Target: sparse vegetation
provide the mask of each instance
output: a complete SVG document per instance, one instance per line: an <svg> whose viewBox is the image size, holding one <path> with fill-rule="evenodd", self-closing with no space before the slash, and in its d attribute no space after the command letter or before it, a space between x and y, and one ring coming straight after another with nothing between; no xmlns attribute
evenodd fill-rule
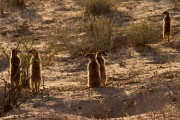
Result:
<svg viewBox="0 0 180 120"><path fill-rule="evenodd" d="M18 45L14 48L21 48L21 49L23 52L24 53L19 56L22 58L22 62L20 66L20 73L21 81L19 85L19 86L12 87L12 86L9 80L10 74L9 69L7 69L8 74L6 77L0 76L0 83L4 83L0 85L2 86L0 87L4 87L2 91L0 88L0 99L1 97L0 104L0 117L10 110L15 107L17 107L28 99L32 97L33 96L33 92L30 90L29 89L29 81L31 77L29 74L30 58L31 56L27 54L27 51L31 49L34 45L35 44L34 40L29 40L29 38L24 39L17 42L16 45ZM10 54L8 54L10 44L8 44L8 45L0 47L0 51L6 59L8 61L10 61ZM47 58L47 59L43 61L44 63L43 65L47 68L49 64L53 58L55 53L60 52L54 47L50 49L53 51L53 55L50 55L52 54L50 51L50 54ZM43 89L44 87L44 80L43 82ZM48 47L52 47L51 45Z"/></svg>
<svg viewBox="0 0 180 120"><path fill-rule="evenodd" d="M115 22L111 21L107 18L105 16L101 16L95 17L91 16L89 20L89 21L84 24L83 24L81 28L83 29L84 33L83 37L78 41L77 42L76 37L72 37L71 35L73 32L67 29L64 29L60 31L59 39L63 44L63 48L64 46L65 50L68 50L71 55L76 55L80 53L83 53L94 52L101 49L102 50L107 50L109 51L112 45L112 41L111 39L115 25Z"/></svg>
<svg viewBox="0 0 180 120"><path fill-rule="evenodd" d="M0 18L0 118L5 119L73 119L140 119L180 119L180 71L178 66L180 66L179 57L180 46L179 37L179 32L178 0L165 1L159 0L101 0L34 0L26 2L28 0L0 0L0 11L3 15ZM94 88L87 87L88 80L87 67L88 61L84 56L90 53L98 50L103 50L107 51L106 64L107 82L106 87ZM42 85L39 92L35 94L29 89L29 61L31 56L26 52L32 49L37 49L41 55L42 61ZM10 74L9 69L10 51L15 48L19 48L22 52L19 55L22 61L21 68L21 79L22 84L18 87L13 89L9 79ZM158 42L162 40L162 23L163 15L161 14L165 8L168 8L173 19L171 43ZM17 107L19 109L12 109Z"/></svg>
<svg viewBox="0 0 180 120"><path fill-rule="evenodd" d="M128 28L123 30L125 31L123 31L127 39L129 45L130 44L134 46L143 46L147 44L150 44L159 42L159 39L161 35L160 29L159 31L156 26L152 24L144 23L138 23L136 24L131 24L131 25L127 27Z"/></svg>
<svg viewBox="0 0 180 120"><path fill-rule="evenodd" d="M22 95L24 94L22 90L23 86L27 86L28 82L28 79L26 75L22 75L21 77L23 81L22 80L22 84L15 87L13 87L9 80L10 76L9 68L8 70L7 68L8 72L8 76L6 77L0 76L0 82L3 82L3 84L2 84L4 88L3 93L1 91L1 94L3 94L3 97L1 97L1 101L2 100L0 105L2 113L0 113L2 116L7 112L13 108L19 106L23 100L25 96ZM7 61L9 62L10 58L10 56L7 52L9 48L9 43L8 45L3 47L3 45L0 50L1 50L1 54L2 52L4 56L5 56ZM20 73L24 73L26 68L24 65L24 63L22 63ZM17 45L17 49L19 46L19 42Z"/></svg>
<svg viewBox="0 0 180 120"><path fill-rule="evenodd" d="M26 2L26 0L0 0L0 13L1 15L5 13L4 12L9 10L13 7L22 6L24 6Z"/></svg>
<svg viewBox="0 0 180 120"><path fill-rule="evenodd" d="M25 4L25 0L15 0L15 4L20 5L24 5Z"/></svg>
<svg viewBox="0 0 180 120"><path fill-rule="evenodd" d="M97 15L101 15L107 13L109 13L112 9L113 4L113 0L80 0L80 2L85 8L87 14Z"/></svg>
<svg viewBox="0 0 180 120"><path fill-rule="evenodd" d="M5 6L5 1L4 0L0 0L0 13L1 15L4 14Z"/></svg>
<svg viewBox="0 0 180 120"><path fill-rule="evenodd" d="M86 40L85 39L82 43L82 46L86 46L86 48L85 49L90 52L96 51L99 50L110 50L110 49L112 42L111 38L112 36L114 26L115 28L115 23L111 21L107 18L103 16L99 16L101 17L91 17L89 21L85 26L85 29L87 37Z"/></svg>

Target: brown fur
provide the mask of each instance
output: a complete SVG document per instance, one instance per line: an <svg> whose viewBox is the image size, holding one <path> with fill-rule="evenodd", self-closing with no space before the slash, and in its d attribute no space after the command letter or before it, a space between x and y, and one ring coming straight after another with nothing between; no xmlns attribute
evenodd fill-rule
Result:
<svg viewBox="0 0 180 120"><path fill-rule="evenodd" d="M14 87L18 87L20 84L21 79L20 76L20 70L21 60L19 56L18 57L18 53L21 52L17 49L13 49L11 53L10 66L10 73L11 85Z"/></svg>
<svg viewBox="0 0 180 120"><path fill-rule="evenodd" d="M41 63L41 59L37 50L31 50L27 53L33 54L32 55L30 62L30 72L29 70L30 74L30 84L31 88L37 92L37 90L38 92L41 84L42 76L41 70L42 72L41 68L42 70Z"/></svg>
<svg viewBox="0 0 180 120"><path fill-rule="evenodd" d="M96 58L100 66L101 82L101 84L104 86L106 86L107 80L107 78L105 66L105 60L103 56L107 56L107 55L104 51L100 50L98 52L97 50L96 57Z"/></svg>
<svg viewBox="0 0 180 120"><path fill-rule="evenodd" d="M165 16L163 20L163 40L166 41L166 39L169 43L170 42L170 38L169 40L171 29L171 19L169 15L169 12L165 11L166 12L161 13L165 15Z"/></svg>
<svg viewBox="0 0 180 120"><path fill-rule="evenodd" d="M88 57L90 61L89 61L87 69L88 71L88 87L99 87L101 85L100 80L101 82L100 71L100 67L95 57L95 54L91 53L89 54L87 54L86 57Z"/></svg>

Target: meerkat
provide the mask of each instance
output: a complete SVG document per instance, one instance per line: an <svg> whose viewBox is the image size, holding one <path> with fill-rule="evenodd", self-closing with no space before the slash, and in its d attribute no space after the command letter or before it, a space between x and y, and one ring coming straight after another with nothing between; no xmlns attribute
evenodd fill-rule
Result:
<svg viewBox="0 0 180 120"><path fill-rule="evenodd" d="M10 67L10 78L12 87L18 87L20 85L21 79L20 74L20 70L21 60L18 54L20 53L20 50L16 49L13 49L11 52Z"/></svg>
<svg viewBox="0 0 180 120"><path fill-rule="evenodd" d="M35 92L38 92L40 87L42 78L42 75L41 70L42 72L41 59L39 53L37 50L34 49L27 52L30 54L32 54L32 56L30 60L30 69L29 67L30 71L29 69L30 77L30 87L33 89L31 90L35 90Z"/></svg>
<svg viewBox="0 0 180 120"><path fill-rule="evenodd" d="M98 61L97 61L94 53L90 53L85 56L85 57L89 58L89 62L87 67L88 75L88 87L100 87L101 83L100 81L101 81L100 71L100 67Z"/></svg>
<svg viewBox="0 0 180 120"><path fill-rule="evenodd" d="M166 39L169 43L170 42L169 35L170 37L171 27L171 19L169 15L169 12L167 11L163 12L162 14L166 15L165 16L163 20L163 40L166 41Z"/></svg>
<svg viewBox="0 0 180 120"><path fill-rule="evenodd" d="M98 62L100 66L101 82L102 86L106 86L107 78L105 66L105 60L103 56L107 56L107 55L104 51L100 50L96 52L96 59Z"/></svg>

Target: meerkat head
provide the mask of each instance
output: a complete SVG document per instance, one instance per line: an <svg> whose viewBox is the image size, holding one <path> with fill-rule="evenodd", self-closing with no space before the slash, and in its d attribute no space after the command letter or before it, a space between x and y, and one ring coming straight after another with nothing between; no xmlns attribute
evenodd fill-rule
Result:
<svg viewBox="0 0 180 120"><path fill-rule="evenodd" d="M107 53L106 52L102 50L98 50L97 53L98 56L107 56Z"/></svg>
<svg viewBox="0 0 180 120"><path fill-rule="evenodd" d="M167 11L163 11L165 12L161 13L167 16L169 15L169 12Z"/></svg>
<svg viewBox="0 0 180 120"><path fill-rule="evenodd" d="M93 53L88 53L88 54L84 56L87 58L89 58L90 62L91 61L95 59L95 54Z"/></svg>
<svg viewBox="0 0 180 120"><path fill-rule="evenodd" d="M38 54L38 51L34 49L33 49L29 51L28 52L28 53L34 55L34 56Z"/></svg>
<svg viewBox="0 0 180 120"><path fill-rule="evenodd" d="M17 56L21 51L18 49L13 49L12 51L12 55L13 55Z"/></svg>

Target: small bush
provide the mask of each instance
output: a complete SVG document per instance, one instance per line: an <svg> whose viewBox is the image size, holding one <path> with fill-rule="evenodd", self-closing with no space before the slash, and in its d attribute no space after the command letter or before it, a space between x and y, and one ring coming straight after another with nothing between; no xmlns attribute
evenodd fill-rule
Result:
<svg viewBox="0 0 180 120"><path fill-rule="evenodd" d="M111 21L105 17L101 16L99 17L97 17L93 18L95 17L90 18L90 21L86 24L85 29L87 37L87 39L86 40L82 42L82 46L86 46L86 50L90 51L89 52L98 50L100 49L105 50L109 50L111 46L111 39L113 31L114 26L114 22Z"/></svg>
<svg viewBox="0 0 180 120"><path fill-rule="evenodd" d="M95 52L95 51L100 49L103 50L109 50L111 46L111 39L115 23L103 16L95 17L90 16L89 21L87 22L79 28L79 32L77 31L73 31L66 28L61 30L60 31L59 39L62 44L62 45L64 48L62 49L69 51L69 52L72 56L76 55L80 55L82 53ZM79 34L75 36L74 35L74 34Z"/></svg>
<svg viewBox="0 0 180 120"><path fill-rule="evenodd" d="M81 0L80 3L84 6L85 6L86 13L94 15L100 15L110 12L112 7L112 0Z"/></svg>
<svg viewBox="0 0 180 120"><path fill-rule="evenodd" d="M5 0L0 0L0 13L1 15L4 14L4 9L5 11L6 4Z"/></svg>
<svg viewBox="0 0 180 120"><path fill-rule="evenodd" d="M4 14L5 10L6 12L10 10L14 7L21 6L25 5L26 0L0 0L0 13L1 15Z"/></svg>
<svg viewBox="0 0 180 120"><path fill-rule="evenodd" d="M15 0L16 4L23 5L25 4L25 0Z"/></svg>
<svg viewBox="0 0 180 120"><path fill-rule="evenodd" d="M147 44L150 44L158 42L159 39L161 34L159 30L157 29L155 25L148 24L144 23L137 23L139 24L134 24L129 26L124 32L125 36L126 36L128 43L136 46L143 46Z"/></svg>

